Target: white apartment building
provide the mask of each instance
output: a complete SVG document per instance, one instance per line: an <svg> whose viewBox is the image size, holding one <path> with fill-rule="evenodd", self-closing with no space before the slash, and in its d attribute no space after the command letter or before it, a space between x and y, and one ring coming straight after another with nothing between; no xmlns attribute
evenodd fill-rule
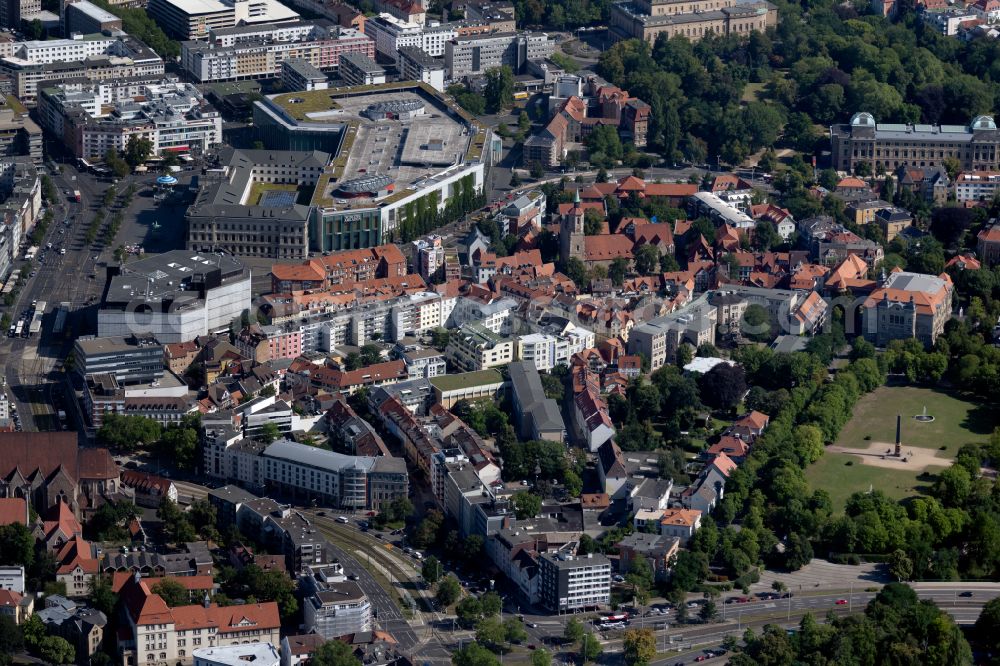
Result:
<svg viewBox="0 0 1000 666"><path fill-rule="evenodd" d="M976 172L963 172L957 175L955 182L955 193L957 202L976 201L991 201L1000 189L1000 173L992 172L974 171Z"/></svg>
<svg viewBox="0 0 1000 666"><path fill-rule="evenodd" d="M573 611L581 609L606 607L610 603L611 562L604 556L597 553L579 557L565 552L539 554L538 558L539 572L539 595L542 605L555 612Z"/></svg>
<svg viewBox="0 0 1000 666"><path fill-rule="evenodd" d="M462 325L457 331L453 331L446 349L446 357L457 367L464 371L482 370L507 364L515 360L516 344L514 338L505 338L479 323L468 323Z"/></svg>
<svg viewBox="0 0 1000 666"><path fill-rule="evenodd" d="M382 13L377 17L365 21L365 33L375 41L375 48L379 53L398 61L399 57L398 50L402 47L415 47L432 57L440 57L445 54L446 43L458 36L456 30L447 24L436 26L424 26L404 21L386 13Z"/></svg>
<svg viewBox="0 0 1000 666"><path fill-rule="evenodd" d="M555 359L557 338L552 335L537 333L520 336L517 340L517 359L523 361L531 361L539 371L549 371L556 365Z"/></svg>
<svg viewBox="0 0 1000 666"><path fill-rule="evenodd" d="M513 316L518 307L518 302L512 298L501 298L485 304L480 300L463 296L459 298L448 324L452 327L460 326L466 323L474 322L497 334L505 334L511 331L513 320Z"/></svg>

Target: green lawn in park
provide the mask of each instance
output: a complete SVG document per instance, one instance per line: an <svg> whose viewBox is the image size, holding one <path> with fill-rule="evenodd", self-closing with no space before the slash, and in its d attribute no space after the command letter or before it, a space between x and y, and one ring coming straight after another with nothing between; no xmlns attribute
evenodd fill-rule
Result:
<svg viewBox="0 0 1000 666"><path fill-rule="evenodd" d="M850 454L826 452L819 460L804 472L812 490L822 489L829 493L835 514L841 512L848 498L855 492L876 489L893 498L902 499L926 494L933 481L933 473L938 469L929 467L929 473L892 469L862 464L861 459Z"/></svg>
<svg viewBox="0 0 1000 666"><path fill-rule="evenodd" d="M892 387L884 386L861 398L856 405L851 419L842 430L836 444L853 448L868 448L870 441L891 443L895 441L896 415L902 415L902 445L941 450L942 457L954 458L961 445L972 442L985 442L998 423L997 415L991 413L988 407L965 401L955 394L933 389L913 387ZM928 415L936 417L932 423L922 423L913 419L913 415L922 414L926 405Z"/></svg>
<svg viewBox="0 0 1000 666"><path fill-rule="evenodd" d="M896 414L902 415L902 441L904 446L937 450L942 458L942 467L930 467L924 472L891 469L863 464L861 458L849 454L828 452L804 473L812 489L824 489L831 495L835 511L840 511L851 494L873 488L899 499L925 494L933 482L933 474L946 466L964 443L987 441L999 418L986 407L965 400L955 394L929 388L884 386L860 399L849 422L843 428L836 444L846 448L867 449L872 441L890 443L895 442ZM924 407L936 419L928 424L917 421L912 416L923 413Z"/></svg>

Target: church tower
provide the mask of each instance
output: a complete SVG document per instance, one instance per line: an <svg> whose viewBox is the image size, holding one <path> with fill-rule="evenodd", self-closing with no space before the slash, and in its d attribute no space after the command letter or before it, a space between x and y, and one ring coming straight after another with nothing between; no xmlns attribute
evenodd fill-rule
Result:
<svg viewBox="0 0 1000 666"><path fill-rule="evenodd" d="M564 264L568 261L569 257L574 256L585 261L585 220L584 209L581 204L579 190L576 190L574 197L573 207L560 219L560 253L561 259Z"/></svg>

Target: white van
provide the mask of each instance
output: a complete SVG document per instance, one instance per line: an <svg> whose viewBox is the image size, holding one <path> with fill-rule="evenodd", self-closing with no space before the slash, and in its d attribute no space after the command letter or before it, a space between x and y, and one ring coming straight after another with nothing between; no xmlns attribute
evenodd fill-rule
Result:
<svg viewBox="0 0 1000 666"><path fill-rule="evenodd" d="M340 516L336 518L336 522L344 524L348 524L350 520L346 517L344 516Z"/></svg>

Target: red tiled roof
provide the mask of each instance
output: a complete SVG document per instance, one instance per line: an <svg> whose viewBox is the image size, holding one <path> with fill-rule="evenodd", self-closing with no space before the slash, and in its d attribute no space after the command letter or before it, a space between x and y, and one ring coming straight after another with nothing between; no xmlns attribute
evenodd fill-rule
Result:
<svg viewBox="0 0 1000 666"><path fill-rule="evenodd" d="M302 264L273 264L271 271L272 275L279 280L288 281L313 281L322 283L325 279L325 272L321 263L313 259Z"/></svg>
<svg viewBox="0 0 1000 666"><path fill-rule="evenodd" d="M735 422L735 425L744 426L757 429L762 429L766 427L769 420L769 416L756 410L752 410L751 412L745 415Z"/></svg>
<svg viewBox="0 0 1000 666"><path fill-rule="evenodd" d="M644 194L648 197L656 196L673 197L677 198L690 196L694 194L698 191L698 185L687 183L647 183Z"/></svg>
<svg viewBox="0 0 1000 666"><path fill-rule="evenodd" d="M28 525L28 506L27 501L23 498L14 497L10 498L0 498L0 526L8 525L16 523L24 525Z"/></svg>
<svg viewBox="0 0 1000 666"><path fill-rule="evenodd" d="M585 237L585 261L608 261L618 258L632 259L633 253L633 242L625 236L614 234L590 236Z"/></svg>

